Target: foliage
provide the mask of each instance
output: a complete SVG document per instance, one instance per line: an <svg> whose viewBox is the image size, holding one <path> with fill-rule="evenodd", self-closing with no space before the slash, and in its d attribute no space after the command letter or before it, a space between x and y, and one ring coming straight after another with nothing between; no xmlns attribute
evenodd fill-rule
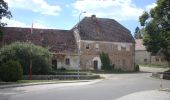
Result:
<svg viewBox="0 0 170 100"><path fill-rule="evenodd" d="M139 65L135 65L134 71L135 70L137 73L139 70Z"/></svg>
<svg viewBox="0 0 170 100"><path fill-rule="evenodd" d="M149 16L148 12L144 12L139 18L139 19L141 26L145 26L146 22L146 21L149 17Z"/></svg>
<svg viewBox="0 0 170 100"><path fill-rule="evenodd" d="M21 79L23 74L23 70L19 62L11 60L7 61L7 62L2 64L0 67L0 77L2 81L10 82L14 82Z"/></svg>
<svg viewBox="0 0 170 100"><path fill-rule="evenodd" d="M23 73L26 75L30 74L29 73L30 63L32 59L32 73L35 74L47 74L51 69L51 61L50 63L51 59L50 52L46 49L39 46L37 46L31 43L23 43L17 42L15 43L14 43L10 45L4 46L4 47L0 49L0 62L1 64L6 62L11 59L14 60L16 60L20 62L20 63L23 67Z"/></svg>
<svg viewBox="0 0 170 100"><path fill-rule="evenodd" d="M143 41L144 41L144 45L146 46L147 50L151 52L157 54L155 53L162 52L164 54L167 61L170 62L170 0L157 0L157 6L155 8L151 9L149 13L145 12L144 14L139 17L139 20L141 24L141 26L145 26L145 33Z"/></svg>
<svg viewBox="0 0 170 100"><path fill-rule="evenodd" d="M109 57L107 53L102 52L100 55L100 57L102 64L102 70L113 70L114 69L114 65L111 65Z"/></svg>
<svg viewBox="0 0 170 100"><path fill-rule="evenodd" d="M8 9L8 5L4 0L0 0L0 40L1 45L4 43L1 42L3 39L3 31L2 31L4 26L7 25L6 23L2 22L2 18L6 18L10 19L12 17L11 13Z"/></svg>
<svg viewBox="0 0 170 100"><path fill-rule="evenodd" d="M139 27L136 27L134 35L135 39L142 39L142 35L140 30Z"/></svg>

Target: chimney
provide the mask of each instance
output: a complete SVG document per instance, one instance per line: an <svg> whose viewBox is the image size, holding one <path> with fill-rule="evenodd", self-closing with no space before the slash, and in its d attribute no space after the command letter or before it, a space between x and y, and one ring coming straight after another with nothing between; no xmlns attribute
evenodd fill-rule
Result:
<svg viewBox="0 0 170 100"><path fill-rule="evenodd" d="M91 19L94 19L92 20L96 19L96 15L91 15Z"/></svg>

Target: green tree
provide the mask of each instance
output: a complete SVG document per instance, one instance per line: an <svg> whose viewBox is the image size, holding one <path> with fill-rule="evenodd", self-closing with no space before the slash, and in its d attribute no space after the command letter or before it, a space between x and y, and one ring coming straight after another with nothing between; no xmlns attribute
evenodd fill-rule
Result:
<svg viewBox="0 0 170 100"><path fill-rule="evenodd" d="M146 21L149 17L149 16L148 12L144 12L139 18L139 19L141 26L145 26L146 22Z"/></svg>
<svg viewBox="0 0 170 100"><path fill-rule="evenodd" d="M8 4L3 0L0 0L0 27L3 27L7 24L2 22L2 18L6 17L6 18L10 19L12 17L11 13L8 8Z"/></svg>
<svg viewBox="0 0 170 100"><path fill-rule="evenodd" d="M6 18L10 19L12 16L11 12L8 10L8 5L4 0L0 0L0 43L3 39L3 31L2 30L5 25L8 25L6 23L2 22L2 18Z"/></svg>
<svg viewBox="0 0 170 100"><path fill-rule="evenodd" d="M136 27L134 35L135 39L142 39L142 35L139 27Z"/></svg>
<svg viewBox="0 0 170 100"><path fill-rule="evenodd" d="M149 13L146 12L142 14L139 18L139 20L142 27L143 25L145 29L144 40L143 38L144 44L146 46L147 50L153 53L157 53L158 51L163 53L166 59L169 63L170 65L170 0L157 0L157 6L155 8L151 9Z"/></svg>
<svg viewBox="0 0 170 100"><path fill-rule="evenodd" d="M0 63L1 63L0 65L10 60L12 60L19 61L19 62L23 68L23 73L26 75L30 74L29 73L30 63L32 60L32 73L35 74L47 74L51 69L51 59L50 52L46 49L42 47L34 45L35 44L27 43L23 43L18 42L14 43L10 45L4 46L4 47L0 49Z"/></svg>

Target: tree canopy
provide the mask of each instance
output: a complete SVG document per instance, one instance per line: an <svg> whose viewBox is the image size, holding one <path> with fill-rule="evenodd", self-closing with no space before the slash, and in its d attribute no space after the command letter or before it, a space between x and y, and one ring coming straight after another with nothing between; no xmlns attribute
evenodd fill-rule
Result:
<svg viewBox="0 0 170 100"><path fill-rule="evenodd" d="M51 69L51 56L50 52L46 49L42 47L35 45L31 43L27 43L15 42L17 43L13 43L9 45L7 45L0 49L0 66L4 63L5 63L10 60L18 61L21 65L22 66L24 75L28 75L30 67L31 60L32 62L32 73L35 74L47 74Z"/></svg>
<svg viewBox="0 0 170 100"><path fill-rule="evenodd" d="M0 0L0 27L3 27L7 24L2 22L2 18L6 17L6 18L10 19L12 17L11 13L8 8L8 4L3 0Z"/></svg>
<svg viewBox="0 0 170 100"><path fill-rule="evenodd" d="M134 37L136 39L142 39L142 30L138 27L137 26L135 30Z"/></svg>
<svg viewBox="0 0 170 100"><path fill-rule="evenodd" d="M5 26L6 25L8 25L6 23L2 22L2 18L6 18L10 19L12 16L12 15L8 8L8 4L3 0L0 0L0 41L2 41L3 37L3 32L1 28Z"/></svg>
<svg viewBox="0 0 170 100"><path fill-rule="evenodd" d="M143 40L144 42L145 47L146 45L147 50L153 53L162 52L164 55L167 61L170 62L170 0L157 0L157 6L155 8L151 9L149 13L148 12L144 12L139 18L139 19L141 26L144 26L145 32Z"/></svg>

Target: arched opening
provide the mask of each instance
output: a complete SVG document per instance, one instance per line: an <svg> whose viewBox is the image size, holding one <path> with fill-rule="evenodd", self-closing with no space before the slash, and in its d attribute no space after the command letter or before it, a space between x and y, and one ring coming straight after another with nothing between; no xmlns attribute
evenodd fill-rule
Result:
<svg viewBox="0 0 170 100"><path fill-rule="evenodd" d="M96 60L92 61L94 62L94 70L98 70L98 61Z"/></svg>
<svg viewBox="0 0 170 100"><path fill-rule="evenodd" d="M100 57L94 57L93 60L93 69L96 70L100 70L101 68L101 62Z"/></svg>

